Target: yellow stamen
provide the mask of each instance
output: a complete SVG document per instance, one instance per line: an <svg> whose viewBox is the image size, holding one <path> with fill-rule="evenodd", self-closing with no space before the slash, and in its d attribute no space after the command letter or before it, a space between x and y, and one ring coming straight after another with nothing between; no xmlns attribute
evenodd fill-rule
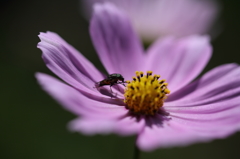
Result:
<svg viewBox="0 0 240 159"><path fill-rule="evenodd" d="M145 75L140 71L136 71L136 76L135 78L134 76L132 81L126 81L127 85L125 91L125 95L124 93L125 98L124 102L126 103L126 108L130 110L131 112L135 114L146 115L155 115L163 105L164 101L167 97L167 94L171 93L170 92L170 91L167 87L168 83L165 83L166 80L157 80L161 77L158 75L153 75L152 77L152 71L147 71L147 74Z"/></svg>

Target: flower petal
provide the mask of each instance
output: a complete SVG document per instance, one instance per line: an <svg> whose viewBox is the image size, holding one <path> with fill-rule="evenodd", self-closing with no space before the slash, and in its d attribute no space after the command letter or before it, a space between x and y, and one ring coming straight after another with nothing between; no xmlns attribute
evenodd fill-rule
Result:
<svg viewBox="0 0 240 159"><path fill-rule="evenodd" d="M240 67L236 64L224 64L226 65L219 66L208 72L203 76L199 79L178 91L170 95L166 103L167 106L182 106L180 105L187 106L191 106L207 104L221 101L228 100L237 96L239 96L240 92Z"/></svg>
<svg viewBox="0 0 240 159"><path fill-rule="evenodd" d="M164 148L176 146L187 146L187 145L199 142L206 142L210 141L214 139L219 139L224 138L230 135L240 129L240 123L239 125L240 116L234 120L230 120L221 125L221 122L217 123L216 127L214 122L209 123L207 122L202 122L191 120L182 120L172 117L173 118L162 125L163 126L154 125L150 127L146 126L139 136L138 135L137 144L141 150L150 151L160 147L160 148Z"/></svg>
<svg viewBox="0 0 240 159"><path fill-rule="evenodd" d="M162 78L167 80L169 89L173 92L179 89L184 86L190 82L199 75L199 74L203 69L209 60L211 56L212 49L209 43L209 38L205 36L190 36L185 38L177 39L170 37L161 39L154 44L149 48L147 62L149 65L145 67L157 74L160 74Z"/></svg>
<svg viewBox="0 0 240 159"><path fill-rule="evenodd" d="M126 117L108 120L104 119L97 119L99 120L88 118L78 118L69 123L69 130L81 132L87 135L91 135L101 133L99 134L104 134L115 133L121 135L130 135L138 133L143 127L144 125L144 120L137 120L136 118L128 116L124 116Z"/></svg>
<svg viewBox="0 0 240 159"><path fill-rule="evenodd" d="M240 106L239 104L231 108L228 107L227 110L223 110L217 113L216 112L207 114L196 114L198 113L191 114L189 111L189 114L183 114L178 112L174 113L170 113L171 120L166 122L162 127L156 126L150 127L146 127L143 132L139 136L138 143L139 147L145 150L152 150L159 147L185 146L197 142L203 142L210 141L214 139L224 138L234 133L235 132L240 130L240 122L239 124L240 118L239 114L240 112ZM211 106L207 106L211 108Z"/></svg>
<svg viewBox="0 0 240 159"><path fill-rule="evenodd" d="M60 37L55 33L51 32L46 32L48 33L40 33L39 37L42 41L38 43L38 48L40 48L43 52L42 56L48 68L65 81L71 85L77 88L83 89L85 87L84 86L88 88L93 90L94 83L96 82L96 79L102 79L104 78L102 74L83 56L74 48L66 42Z"/></svg>
<svg viewBox="0 0 240 159"><path fill-rule="evenodd" d="M45 91L46 91L62 105L66 109L77 115L82 116L90 117L94 118L98 117L99 118L108 118L110 121L110 118L114 118L124 116L128 111L124 106L122 101L115 100L110 98L109 99L105 98L102 98L100 102L99 97L89 93L87 94L83 94L79 91L76 89L61 82L53 77L50 76L45 74L40 73L36 73L36 77L38 81Z"/></svg>
<svg viewBox="0 0 240 159"><path fill-rule="evenodd" d="M95 47L102 62L109 74L114 73L119 73L123 75L126 79L130 79L136 70L142 65L143 57L143 49L139 39L135 33L131 25L129 20L126 15L119 10L114 6L108 3L104 3L103 5L97 4L94 7L94 13L90 25L90 31L93 43Z"/></svg>
<svg viewBox="0 0 240 159"><path fill-rule="evenodd" d="M165 111L167 111L172 116L197 122L201 122L206 125L208 125L206 124L217 126L220 124L220 127L222 127L226 121L232 120L236 121L236 119L239 119L240 109L240 102L239 104L240 97L236 96L222 101L216 101L212 103L203 105L188 106L167 106L165 107ZM226 124L229 125L229 123Z"/></svg>
<svg viewBox="0 0 240 159"><path fill-rule="evenodd" d="M157 148L163 148L177 146L184 146L192 143L197 140L201 139L197 138L197 134L195 134L190 131L183 126L182 126L177 123L172 121L172 120L160 126L154 125L150 127L148 126L144 127L144 129L139 135L137 139L137 146L142 150L147 151L151 151Z"/></svg>
<svg viewBox="0 0 240 159"><path fill-rule="evenodd" d="M173 118L184 125L189 127L193 129L199 129L207 131L210 131L216 129L225 129L221 131L226 131L228 127L232 128L236 128L238 129L240 128L240 124L239 122L240 118L239 113L240 115L240 105L238 101L240 100L240 96L230 101L221 102L217 103L200 106L192 107L180 107L177 111L173 109L168 109L168 111Z"/></svg>
<svg viewBox="0 0 240 159"><path fill-rule="evenodd" d="M81 9L86 18L90 18L92 13L92 7L94 3L103 2L107 1L112 3L127 13L130 18L134 26L137 31L145 40L152 41L156 39L161 36L165 36L172 35L179 37L187 36L194 34L205 34L209 32L209 30L217 17L219 11L219 7L217 1L211 0L153 0L149 1L143 0L81 0L82 2Z"/></svg>

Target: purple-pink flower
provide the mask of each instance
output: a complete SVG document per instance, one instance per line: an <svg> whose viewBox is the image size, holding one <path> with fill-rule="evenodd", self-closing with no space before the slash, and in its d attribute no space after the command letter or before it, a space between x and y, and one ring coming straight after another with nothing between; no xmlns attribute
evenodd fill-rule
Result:
<svg viewBox="0 0 240 159"><path fill-rule="evenodd" d="M93 6L95 3L110 2L112 3L124 11L129 17L136 31L143 39L151 42L159 37L167 36L172 35L180 37L187 36L193 34L205 34L210 32L218 16L220 8L218 3L214 0L79 0L83 3L81 3L83 13L89 20L93 11ZM214 28L215 34L216 32L216 28Z"/></svg>
<svg viewBox="0 0 240 159"><path fill-rule="evenodd" d="M109 74L115 73L119 73L127 80L131 80L136 71L153 71L153 73L161 75L160 79L165 79L168 84L168 88L171 92L165 101L158 96L153 101L158 103L158 99L164 102L163 106L153 115L147 115L143 113L136 113L130 109L131 104L127 105L125 102L126 95L123 90L130 89L133 85L135 88L130 94L137 97L142 97L138 104L142 106L141 100L147 108L152 109L155 105L147 105L145 99L151 100L152 88L142 92L138 92L133 83L127 84L127 88L121 85L112 86L113 93L110 92L109 86L104 86L102 90L94 88L96 82L101 81L107 77L97 70L91 62L90 62L75 49L56 34L52 32L42 33L39 35L41 42L37 45L43 52L42 56L48 68L64 81L63 82L51 76L41 73L37 73L36 76L41 86L66 109L77 115L76 119L69 123L70 130L80 132L89 135L99 133L105 134L112 133L123 135L128 135L137 134L137 139L136 144L142 150L149 151L157 148L188 145L193 143L210 141L214 139L225 138L240 129L240 67L236 64L226 64L215 68L207 73L197 80L193 81L205 67L211 56L212 50L208 37L194 35L178 39L173 37L162 38L157 41L145 51L144 50L126 15L112 5L108 4L104 4L95 6L94 14L91 20L90 29L91 38L101 61ZM130 97L128 101L133 102L137 108L138 101Z"/></svg>

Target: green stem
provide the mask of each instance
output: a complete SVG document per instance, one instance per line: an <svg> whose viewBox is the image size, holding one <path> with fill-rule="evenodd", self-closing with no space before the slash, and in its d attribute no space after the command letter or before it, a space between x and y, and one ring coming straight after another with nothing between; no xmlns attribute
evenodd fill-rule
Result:
<svg viewBox="0 0 240 159"><path fill-rule="evenodd" d="M133 159L140 159L140 151L136 144L135 145L134 150L134 154Z"/></svg>

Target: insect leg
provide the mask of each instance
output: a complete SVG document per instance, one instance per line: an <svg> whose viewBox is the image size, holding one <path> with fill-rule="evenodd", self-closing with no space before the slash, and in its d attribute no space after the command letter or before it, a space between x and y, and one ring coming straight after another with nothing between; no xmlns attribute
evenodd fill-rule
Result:
<svg viewBox="0 0 240 159"><path fill-rule="evenodd" d="M123 83L127 83L125 82L119 82L116 84L121 84L126 87L127 86Z"/></svg>

